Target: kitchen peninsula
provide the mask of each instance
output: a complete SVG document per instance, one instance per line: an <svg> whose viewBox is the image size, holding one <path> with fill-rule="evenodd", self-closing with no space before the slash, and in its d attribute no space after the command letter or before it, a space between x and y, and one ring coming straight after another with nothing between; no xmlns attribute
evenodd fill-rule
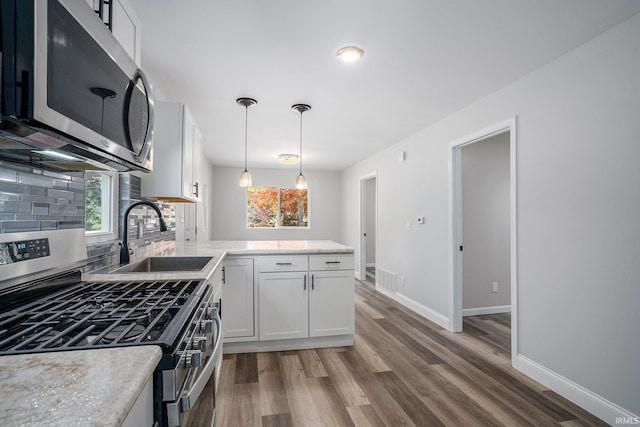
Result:
<svg viewBox="0 0 640 427"><path fill-rule="evenodd" d="M354 257L352 248L327 240L282 240L278 241L209 241L176 243L176 253L195 255L204 254L208 250L223 250L227 253L224 262L223 309L224 353L288 350L353 345L355 311L354 300Z"/></svg>
<svg viewBox="0 0 640 427"><path fill-rule="evenodd" d="M353 345L355 311L354 306L354 249L329 240L281 240L276 241L184 241L170 242L158 251L146 254L146 256L174 256L187 257L214 256L222 260L224 353L286 350ZM156 273L148 277L155 279L173 279L182 274L181 278L197 278L188 272ZM109 280L132 278L126 274L109 274ZM105 280L104 274L94 274L87 276L91 280Z"/></svg>

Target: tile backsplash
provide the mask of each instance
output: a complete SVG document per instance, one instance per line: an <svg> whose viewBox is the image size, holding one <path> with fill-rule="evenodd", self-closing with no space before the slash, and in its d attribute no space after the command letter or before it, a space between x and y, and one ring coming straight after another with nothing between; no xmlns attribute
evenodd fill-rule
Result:
<svg viewBox="0 0 640 427"><path fill-rule="evenodd" d="M85 228L85 172L56 172L0 161L0 233L78 228ZM143 206L134 208L129 214L128 234L129 246L134 252L133 258L145 253L148 249L161 250L163 245L175 240L175 205L165 202L155 202L159 206L169 230L163 233L159 232L159 222L153 209ZM141 177L122 172L119 176L119 226L118 239L88 246L88 263L85 270L89 271L118 262L123 223L122 215L131 203L141 200ZM138 239L139 226L143 235Z"/></svg>
<svg viewBox="0 0 640 427"><path fill-rule="evenodd" d="M160 232L158 219L156 213L150 208L143 205L135 208L130 212L128 219L128 240L129 248L134 252L131 256L132 261L149 253L159 252L169 242L175 241L175 206L169 202L153 201L159 207L168 228L168 232ZM122 235L124 213L131 204L145 199L141 197L141 178L128 173L122 173L119 180L119 239ZM116 264L119 260L120 240L91 245L88 248L88 264L85 271L92 271L107 265ZM138 239L138 223L142 228L142 237Z"/></svg>
<svg viewBox="0 0 640 427"><path fill-rule="evenodd" d="M83 228L85 215L85 189L83 172L67 172L63 173L46 171L0 161L0 233L77 228Z"/></svg>

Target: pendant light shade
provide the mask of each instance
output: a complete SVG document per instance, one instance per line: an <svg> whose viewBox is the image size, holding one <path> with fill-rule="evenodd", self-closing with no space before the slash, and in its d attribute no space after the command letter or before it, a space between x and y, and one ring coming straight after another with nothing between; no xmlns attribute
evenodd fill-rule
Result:
<svg viewBox="0 0 640 427"><path fill-rule="evenodd" d="M295 184L295 189L306 189L307 187L306 179L302 172L302 134L303 128L302 113L303 113L311 109L311 106L306 104L293 104L292 108L300 113L300 142L299 163L300 165L299 174L296 179Z"/></svg>
<svg viewBox="0 0 640 427"><path fill-rule="evenodd" d="M252 178L250 173L245 169L241 174L239 182L240 187L247 187L252 185Z"/></svg>
<svg viewBox="0 0 640 427"><path fill-rule="evenodd" d="M255 99L243 97L236 100L237 103L245 107L245 151L244 170L241 174L239 184L242 187L247 187L252 185L252 180L251 175L248 171L247 166L247 159L248 137L248 107L257 104L257 102Z"/></svg>

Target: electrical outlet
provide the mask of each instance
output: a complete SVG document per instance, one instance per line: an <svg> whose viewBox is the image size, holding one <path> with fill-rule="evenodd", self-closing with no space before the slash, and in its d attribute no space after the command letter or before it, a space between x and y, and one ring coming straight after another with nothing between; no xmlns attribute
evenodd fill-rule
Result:
<svg viewBox="0 0 640 427"><path fill-rule="evenodd" d="M492 285L492 291L493 293L497 293L498 291L498 282L493 282Z"/></svg>
<svg viewBox="0 0 640 427"><path fill-rule="evenodd" d="M420 224L424 224L424 217L418 217L417 219L417 223Z"/></svg>

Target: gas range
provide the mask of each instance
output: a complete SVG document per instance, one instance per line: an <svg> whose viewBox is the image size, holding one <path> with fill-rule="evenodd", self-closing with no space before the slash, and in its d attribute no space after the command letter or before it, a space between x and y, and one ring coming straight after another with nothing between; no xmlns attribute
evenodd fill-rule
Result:
<svg viewBox="0 0 640 427"><path fill-rule="evenodd" d="M187 281L121 282L80 282L68 285L64 289L12 308L5 303L0 316L0 355L96 348L138 345L157 345L170 352L181 329L180 325L185 324L205 289L202 281Z"/></svg>
<svg viewBox="0 0 640 427"><path fill-rule="evenodd" d="M208 280L159 280L83 281L80 267L87 256L83 230L50 231L0 235L0 356L62 351L149 345L161 346L163 354L154 374L154 418L161 426L189 426L189 414L196 403L215 416L215 389L222 359L221 290Z"/></svg>

